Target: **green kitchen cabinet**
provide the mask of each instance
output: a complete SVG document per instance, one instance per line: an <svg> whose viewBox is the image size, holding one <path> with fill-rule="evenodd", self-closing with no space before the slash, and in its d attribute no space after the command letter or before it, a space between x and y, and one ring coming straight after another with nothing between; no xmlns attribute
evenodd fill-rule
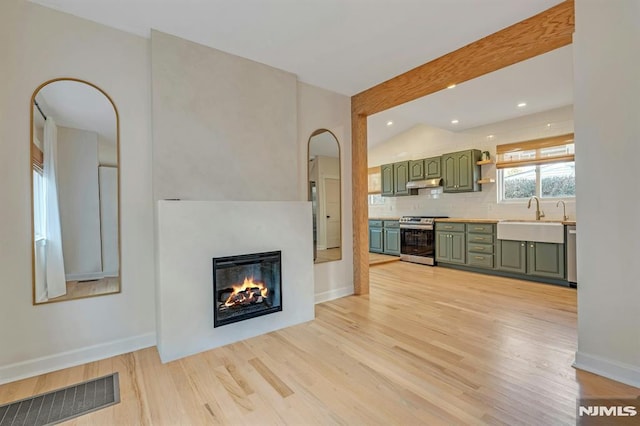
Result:
<svg viewBox="0 0 640 426"><path fill-rule="evenodd" d="M480 160L481 154L481 150L466 150L442 155L442 174L444 179L443 192L465 192L480 191L481 187L477 182L480 177L480 166L475 163Z"/></svg>
<svg viewBox="0 0 640 426"><path fill-rule="evenodd" d="M407 189L406 185L409 180L409 161L383 165L381 167L381 196L393 196L418 195L418 189Z"/></svg>
<svg viewBox="0 0 640 426"><path fill-rule="evenodd" d="M379 220L369 220L369 252L376 253L382 253L384 250L383 222Z"/></svg>
<svg viewBox="0 0 640 426"><path fill-rule="evenodd" d="M564 279L565 271L565 261L564 244L505 240L498 240L497 249L497 269L504 271L549 278Z"/></svg>
<svg viewBox="0 0 640 426"><path fill-rule="evenodd" d="M384 254L400 256L400 228L391 228L385 226L383 229L383 250Z"/></svg>
<svg viewBox="0 0 640 426"><path fill-rule="evenodd" d="M537 242L527 242L527 274L551 278L563 279L565 274L565 265L564 244Z"/></svg>
<svg viewBox="0 0 640 426"><path fill-rule="evenodd" d="M393 163L394 189L394 195L398 196L405 195L409 195L409 191L406 187L406 185L409 181L409 161Z"/></svg>
<svg viewBox="0 0 640 426"><path fill-rule="evenodd" d="M489 269L493 269L495 265L494 258L494 254L495 248L493 243L495 234L495 225L491 223L468 223L467 226L466 242L467 246L467 266Z"/></svg>
<svg viewBox="0 0 640 426"><path fill-rule="evenodd" d="M425 179L425 160L410 160L409 163L409 181L417 181Z"/></svg>
<svg viewBox="0 0 640 426"><path fill-rule="evenodd" d="M527 274L527 243L523 241L502 240L498 240L496 246L496 269L511 272L523 274Z"/></svg>
<svg viewBox="0 0 640 426"><path fill-rule="evenodd" d="M394 189L394 177L393 164L386 164L381 166L381 196L392 196L395 194Z"/></svg>
<svg viewBox="0 0 640 426"><path fill-rule="evenodd" d="M466 259L465 223L448 223L442 224L436 223L436 256L435 261L445 263L466 264Z"/></svg>
<svg viewBox="0 0 640 426"><path fill-rule="evenodd" d="M439 157L434 157L428 158L424 160L424 179L431 179L440 178L442 173L441 169L441 165L442 157L438 156Z"/></svg>

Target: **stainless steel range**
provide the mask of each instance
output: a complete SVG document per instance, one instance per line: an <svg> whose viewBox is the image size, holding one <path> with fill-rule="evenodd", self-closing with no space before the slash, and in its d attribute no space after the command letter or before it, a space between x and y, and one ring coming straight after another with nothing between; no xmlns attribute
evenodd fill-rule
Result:
<svg viewBox="0 0 640 426"><path fill-rule="evenodd" d="M403 261L418 263L429 265L435 265L435 226L434 222L436 218L446 218L446 216L404 216L399 220L400 224L401 243L400 258Z"/></svg>

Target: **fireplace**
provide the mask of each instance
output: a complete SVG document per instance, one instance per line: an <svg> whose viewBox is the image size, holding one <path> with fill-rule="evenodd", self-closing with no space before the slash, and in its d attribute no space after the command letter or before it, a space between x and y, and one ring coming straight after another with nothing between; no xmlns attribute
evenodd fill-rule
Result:
<svg viewBox="0 0 640 426"><path fill-rule="evenodd" d="M224 325L276 312L282 311L281 264L281 251L268 252L215 258L213 260L214 328Z"/></svg>

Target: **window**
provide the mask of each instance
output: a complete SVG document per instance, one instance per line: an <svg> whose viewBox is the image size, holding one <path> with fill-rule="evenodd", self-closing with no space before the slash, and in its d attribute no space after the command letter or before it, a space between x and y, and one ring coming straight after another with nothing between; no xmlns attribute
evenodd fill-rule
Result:
<svg viewBox="0 0 640 426"><path fill-rule="evenodd" d="M33 212L34 238L36 241L45 238L45 225L44 220L45 216L44 212L45 206L44 181L43 170L43 153L36 145L32 144L31 147L33 180Z"/></svg>
<svg viewBox="0 0 640 426"><path fill-rule="evenodd" d="M44 197L44 178L42 172L42 170L34 167L32 172L33 174L33 210L34 236L36 241L45 238L44 219L44 208L45 204Z"/></svg>
<svg viewBox="0 0 640 426"><path fill-rule="evenodd" d="M497 161L496 166L499 170L498 177L500 184L499 196L501 201L525 199L535 195L541 198L548 198L575 197L575 175L574 146L573 133L554 137L497 146Z"/></svg>

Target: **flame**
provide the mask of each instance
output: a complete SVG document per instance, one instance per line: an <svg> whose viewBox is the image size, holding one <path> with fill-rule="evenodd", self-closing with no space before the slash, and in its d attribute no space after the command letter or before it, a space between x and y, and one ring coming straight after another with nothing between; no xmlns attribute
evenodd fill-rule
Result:
<svg viewBox="0 0 640 426"><path fill-rule="evenodd" d="M266 298L268 294L268 289L263 282L255 281L254 282L253 277L249 278L245 277L243 284L233 286L233 292L223 305L230 307L244 302L257 303L258 301L253 291L249 291L248 294L244 291L254 288L258 288L262 297ZM240 299L238 301L237 295L242 294Z"/></svg>

